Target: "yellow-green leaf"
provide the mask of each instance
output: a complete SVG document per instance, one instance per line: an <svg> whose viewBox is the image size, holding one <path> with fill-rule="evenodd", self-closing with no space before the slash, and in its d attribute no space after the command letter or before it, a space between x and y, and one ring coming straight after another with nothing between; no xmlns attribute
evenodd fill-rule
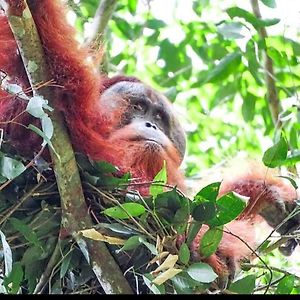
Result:
<svg viewBox="0 0 300 300"><path fill-rule="evenodd" d="M106 242L110 244L123 245L125 242L125 240L118 238L112 237L105 235L104 235L97 231L93 228L89 229L82 230L80 231L84 237L88 238L93 240Z"/></svg>
<svg viewBox="0 0 300 300"><path fill-rule="evenodd" d="M173 278L175 276L181 272L183 271L180 269L170 268L172 269L169 269L158 276L151 282L154 284L160 285L162 284L169 279Z"/></svg>

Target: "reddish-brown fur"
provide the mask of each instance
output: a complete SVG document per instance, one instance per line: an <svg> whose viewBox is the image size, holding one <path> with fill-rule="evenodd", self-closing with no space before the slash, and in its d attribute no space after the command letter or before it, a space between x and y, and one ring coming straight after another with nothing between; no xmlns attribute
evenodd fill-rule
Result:
<svg viewBox="0 0 300 300"><path fill-rule="evenodd" d="M112 139L112 143L107 143L106 137L115 122L119 121L121 112L116 113L115 117L107 118L105 107L98 107L99 96L104 89L119 81L138 81L132 77L118 77L110 79L98 73L91 62L86 62L86 57L93 55L88 49L82 49L74 39L75 31L64 19L65 7L56 0L30 0L29 4L43 44L50 75L60 87L55 87L56 102L63 112L72 138L73 145L77 150L86 154L94 160L106 160L116 165L123 171L130 171L132 175L142 181L152 180L154 176L162 166L163 160L167 160L169 183L183 187L183 178L178 169L181 160L176 149L172 146L159 158L155 156L155 152L145 151L144 147L133 142L131 144L122 140L121 132ZM256 215L263 209L274 204L279 198L285 201L291 201L297 199L294 189L284 181L269 175L263 170L257 171L257 167L250 164L246 168L250 167L249 171L236 177L231 174L229 179L223 182L220 194L233 190L250 197L249 204L241 220L234 221L227 225L227 229L248 243L253 249L256 245L256 240L253 224ZM28 87L28 83L15 41L7 22L6 16L2 13L0 17L0 69L10 76L10 81L20 84L24 87ZM248 257L252 252L245 244L232 235L225 233L217 253L206 259L219 274L227 272L226 258L231 258L236 266L243 257ZM26 153L32 150L33 144L38 145L39 142L34 133L30 133L19 125L10 124L3 126L10 135L12 144ZM24 110L27 104L13 97L0 89L0 121L6 123ZM191 247L194 257L200 259L198 252L199 242L207 228L203 226ZM22 1L9 1L13 6L12 14L22 14ZM23 114L15 120L23 124L29 124L33 119L27 114ZM24 139L26 133L26 143Z"/></svg>
<svg viewBox="0 0 300 300"><path fill-rule="evenodd" d="M86 57L92 57L92 53L86 48L81 48L74 38L75 30L65 21L66 8L58 1L45 1L29 1L30 7L42 41L51 77L59 87L55 88L56 98L59 107L63 110L72 138L73 144L77 150L86 154L93 160L106 160L116 165L123 171L131 171L134 178L139 178L140 182L152 180L154 175L160 170L165 158L169 171L169 183L182 183L182 176L177 170L180 159L175 148L170 150L174 159L170 160L168 156L155 159L141 150L135 145L124 145L119 139L112 143L107 143L106 134L115 123L121 118L117 115L108 119L104 108L99 109L99 102L100 92L119 81L140 81L133 77L118 76L110 79L101 75L96 69L92 62L87 62ZM20 57L17 53L16 43L8 25L6 18L3 14L0 18L0 69L11 77L12 82L21 83L24 87L28 87L28 83ZM37 144L38 140L35 135L14 124L10 124L7 128L14 145L25 153L32 151L32 145ZM0 121L2 122L10 120L25 109L26 104L18 99L14 99L1 89L0 110ZM23 114L15 121L28 125L32 120L28 114ZM13 6L13 14L21 14L20 8L17 4L23 1L9 1ZM30 143L24 146L24 137L30 135ZM135 167L138 161L139 168ZM135 158L134 163L131 158Z"/></svg>

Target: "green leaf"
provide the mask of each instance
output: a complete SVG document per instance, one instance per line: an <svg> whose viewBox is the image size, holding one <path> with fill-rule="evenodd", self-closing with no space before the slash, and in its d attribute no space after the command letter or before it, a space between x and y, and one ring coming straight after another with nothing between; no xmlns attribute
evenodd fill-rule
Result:
<svg viewBox="0 0 300 300"><path fill-rule="evenodd" d="M198 233L202 226L202 222L192 221L191 225L190 225L187 237L186 243L189 245L190 245Z"/></svg>
<svg viewBox="0 0 300 300"><path fill-rule="evenodd" d="M56 155L58 155L55 150L51 141L44 132L35 126L31 124L29 124L28 129L29 129L36 133L44 139L43 143L42 144L43 146L45 142L44 141L46 141L48 145L49 145Z"/></svg>
<svg viewBox="0 0 300 300"><path fill-rule="evenodd" d="M169 222L176 224L182 223L183 222L187 222L189 216L189 212L190 200L177 192L176 187L170 191L165 192L157 195L153 202L155 211Z"/></svg>
<svg viewBox="0 0 300 300"><path fill-rule="evenodd" d="M271 243L271 241L270 240L266 240L258 247L260 248L258 248L261 253L263 253ZM252 268L248 266L243 266L242 264L242 269L248 271Z"/></svg>
<svg viewBox="0 0 300 300"><path fill-rule="evenodd" d="M116 172L117 170L117 168L113 165L105 161L93 161L92 164L94 168L98 171L103 174L107 174Z"/></svg>
<svg viewBox="0 0 300 300"><path fill-rule="evenodd" d="M177 88L175 87L171 87L166 91L164 92L164 96L168 98L168 100L169 100L173 103L175 100L178 93Z"/></svg>
<svg viewBox="0 0 300 300"><path fill-rule="evenodd" d="M32 97L29 102L26 108L26 111L36 118L40 118L44 116L45 114L44 109L43 111L43 106L44 100L40 97Z"/></svg>
<svg viewBox="0 0 300 300"><path fill-rule="evenodd" d="M164 21L157 19L148 19L146 22L145 26L152 29L156 30L160 30L159 29L166 26L166 23Z"/></svg>
<svg viewBox="0 0 300 300"><path fill-rule="evenodd" d="M262 79L263 77L263 73L262 68L258 59L256 55L256 49L258 45L252 40L249 40L246 46L246 52L244 55L247 60L248 64L248 66L246 66L258 85L262 86L264 83ZM248 92L248 88L246 91L246 95Z"/></svg>
<svg viewBox="0 0 300 300"><path fill-rule="evenodd" d="M283 122L285 122L291 119L292 119L294 113L293 109L285 109L287 110L283 110L279 115L279 120Z"/></svg>
<svg viewBox="0 0 300 300"><path fill-rule="evenodd" d="M280 22L280 19L260 19L256 18L253 14L241 8L237 7L232 7L226 10L226 11L230 17L231 18L238 17L242 18L246 21L253 25L256 29L259 29L266 26L271 26L276 24Z"/></svg>
<svg viewBox="0 0 300 300"><path fill-rule="evenodd" d="M6 91L11 94L20 96L22 99L29 100L29 96L28 98L27 96L23 91L22 87L20 85L7 83L5 87Z"/></svg>
<svg viewBox="0 0 300 300"><path fill-rule="evenodd" d="M192 212L192 215L195 220L199 222L206 222L210 220L215 217L216 213L216 203L207 201L201 203L195 207L194 208Z"/></svg>
<svg viewBox="0 0 300 300"><path fill-rule="evenodd" d="M291 294L295 295L299 295L300 293L300 287L294 287L291 293Z"/></svg>
<svg viewBox="0 0 300 300"><path fill-rule="evenodd" d="M200 283L200 282L193 279L184 271L183 271L172 278L171 279L178 294L193 294L193 290L196 286L198 292L203 290L203 291L207 289L208 287L208 285L204 283Z"/></svg>
<svg viewBox="0 0 300 300"><path fill-rule="evenodd" d="M246 21L250 23L255 27L257 27L259 23L259 20L251 13L241 8L237 7L230 7L232 8L228 8L226 11L230 18L233 19L234 17L238 17L242 18Z"/></svg>
<svg viewBox="0 0 300 300"><path fill-rule="evenodd" d="M1 184L7 181L7 178L6 178L0 174L0 184Z"/></svg>
<svg viewBox="0 0 300 300"><path fill-rule="evenodd" d="M219 26L218 27L218 31L224 38L229 39L239 39L244 37L245 36L240 33L243 28L243 26L241 23L237 22L232 22L230 23L224 23Z"/></svg>
<svg viewBox="0 0 300 300"><path fill-rule="evenodd" d="M151 195L155 198L158 196L156 195L163 193L164 189L163 184L164 186L167 182L167 177L166 162L164 161L162 169L160 170L154 178L153 180L154 182L158 182L161 184L159 185L158 185L154 183L150 185L150 189L149 190Z"/></svg>
<svg viewBox="0 0 300 300"><path fill-rule="evenodd" d="M190 251L186 243L184 243L180 246L179 253L179 258L182 263L186 265L187 264L188 264L190 257Z"/></svg>
<svg viewBox="0 0 300 300"><path fill-rule="evenodd" d="M291 294L292 291L294 287L295 280L295 276L291 275L288 275L280 281L276 289L275 294Z"/></svg>
<svg viewBox="0 0 300 300"><path fill-rule="evenodd" d="M141 243L147 247L153 255L158 255L158 253L156 247L152 244L148 242L142 237L139 238L139 239Z"/></svg>
<svg viewBox="0 0 300 300"><path fill-rule="evenodd" d="M153 31L155 32L151 35L147 37L144 38L146 38L145 43L146 46L155 46L157 45L157 41L159 37L160 33L159 31Z"/></svg>
<svg viewBox="0 0 300 300"><path fill-rule="evenodd" d="M141 243L140 236L134 236L130 237L124 244L123 247L116 251L118 253L122 251L126 251L134 249L138 247Z"/></svg>
<svg viewBox="0 0 300 300"><path fill-rule="evenodd" d="M1 243L4 259L4 263L5 269L4 275L7 276L11 272L13 263L12 262L12 252L10 247L3 232L0 229Z"/></svg>
<svg viewBox="0 0 300 300"><path fill-rule="evenodd" d="M284 63L285 64L287 59L282 52L279 51L273 47L269 46L267 49L267 54L273 61L277 66L284 67Z"/></svg>
<svg viewBox="0 0 300 300"><path fill-rule="evenodd" d="M246 206L245 199L238 196L239 195L233 192L231 192L226 194L216 201L217 207L217 212L215 218L207 222L207 224L211 227L213 227L223 225L233 220L243 211Z"/></svg>
<svg viewBox="0 0 300 300"><path fill-rule="evenodd" d="M262 3L271 8L276 8L276 0L260 0Z"/></svg>
<svg viewBox="0 0 300 300"><path fill-rule="evenodd" d="M29 293L32 293L40 277L44 270L44 266L43 260L40 260L44 253L43 251L40 247L34 246L32 247L27 248L23 255L21 262L24 266L25 267L24 274L25 279L28 280Z"/></svg>
<svg viewBox="0 0 300 300"><path fill-rule="evenodd" d="M193 279L203 283L209 283L215 280L218 276L213 270L211 266L205 263L195 263L191 265L187 270L188 275Z"/></svg>
<svg viewBox="0 0 300 300"><path fill-rule="evenodd" d="M177 46L172 43L166 38L160 43L160 47L158 55L158 59L163 59L167 65L163 68L169 72L176 72L182 68L186 67L186 65L183 60L184 60L184 58L181 49ZM163 76L168 76L167 73Z"/></svg>
<svg viewBox="0 0 300 300"><path fill-rule="evenodd" d="M179 234L183 234L185 233L188 226L188 224L186 221L185 223L179 224L175 224L174 227L175 231Z"/></svg>
<svg viewBox="0 0 300 300"><path fill-rule="evenodd" d="M134 15L136 12L137 5L138 1L136 0L128 0L128 8L130 12L130 13Z"/></svg>
<svg viewBox="0 0 300 300"><path fill-rule="evenodd" d="M51 235L55 236L56 233L60 226L61 221L59 215L55 209L53 209L53 206L46 204L42 203L42 210L39 214L39 218L36 218L31 224L31 228L36 228L34 231L39 239L47 235Z"/></svg>
<svg viewBox="0 0 300 300"><path fill-rule="evenodd" d="M220 85L217 89L216 93L214 95L212 100L209 104L209 109L211 110L216 107L216 106L221 105L226 102L230 102L238 91L237 82L228 82L227 81L226 86Z"/></svg>
<svg viewBox="0 0 300 300"><path fill-rule="evenodd" d="M298 140L300 141L299 137L298 139L299 134L299 130L297 130L295 125L291 128L290 133L290 144L292 148L297 149L300 145L298 147Z"/></svg>
<svg viewBox="0 0 300 300"><path fill-rule="evenodd" d="M285 139L286 138L281 137L278 143L274 144L273 146L266 150L263 156L262 160L264 164L268 167L273 168L281 165L287 157L288 147L287 143Z"/></svg>
<svg viewBox="0 0 300 300"><path fill-rule="evenodd" d="M295 56L300 56L300 44L294 41L291 41L292 46L293 50Z"/></svg>
<svg viewBox="0 0 300 300"><path fill-rule="evenodd" d="M112 188L122 186L122 188L124 188L126 187L124 186L129 184L130 177L130 173L126 173L120 178L109 175L104 175L99 177L97 181L97 185L98 184L101 186L106 186L112 189Z"/></svg>
<svg viewBox="0 0 300 300"><path fill-rule="evenodd" d="M60 273L60 279L62 279L65 275L69 268L71 259L72 257L72 252L68 253L63 259L62 264L61 262Z"/></svg>
<svg viewBox="0 0 300 300"><path fill-rule="evenodd" d="M275 25L279 23L280 21L280 19L279 18L276 18L272 19L262 19L258 21L260 21L259 23L259 27L266 27Z"/></svg>
<svg viewBox="0 0 300 300"><path fill-rule="evenodd" d="M127 21L115 15L114 14L113 19L115 22L116 28L119 29L119 35L122 38L126 37L125 38L130 40L134 40L138 37L138 33L140 29L140 26L137 24L128 23Z"/></svg>
<svg viewBox="0 0 300 300"><path fill-rule="evenodd" d="M62 288L62 282L61 280L58 280L54 281L51 287L51 293L53 294L60 295L64 294Z"/></svg>
<svg viewBox="0 0 300 300"><path fill-rule="evenodd" d="M295 180L290 177L284 176L277 176L288 180L289 180L292 185L295 189L296 191L298 188L298 186Z"/></svg>
<svg viewBox="0 0 300 300"><path fill-rule="evenodd" d="M28 241L36 246L41 247L41 244L35 232L25 223L21 220L11 217L9 220L14 229L21 233L25 238Z"/></svg>
<svg viewBox="0 0 300 300"><path fill-rule="evenodd" d="M26 111L36 118L42 118L46 115L48 115L44 112L44 108L45 108L51 111L53 110L52 108L48 106L48 101L41 96L33 96L29 101L26 108Z"/></svg>
<svg viewBox="0 0 300 300"><path fill-rule="evenodd" d="M103 212L106 215L113 218L120 219L128 219L132 217L137 217L141 215L146 211L144 206L138 203L131 202L127 202L129 203L120 204L120 206L117 206L105 209Z"/></svg>
<svg viewBox="0 0 300 300"><path fill-rule="evenodd" d="M150 273L142 275L144 282L147 286L152 292L152 293L157 294L165 294L165 288L163 284L159 285L153 284L152 281L154 280L154 276L151 274Z"/></svg>
<svg viewBox="0 0 300 300"><path fill-rule="evenodd" d="M105 228L117 233L124 235L133 235L131 234L136 233L135 231L121 224L117 223L98 223L95 227L95 229L101 228Z"/></svg>
<svg viewBox="0 0 300 300"><path fill-rule="evenodd" d="M230 284L229 289L231 291L240 294L252 294L253 291L255 287L255 282L256 278L255 275L249 275L245 277Z"/></svg>
<svg viewBox="0 0 300 300"><path fill-rule="evenodd" d="M26 169L22 162L9 157L3 156L1 154L0 159L0 174L4 177L10 180L14 179L15 178L25 171Z"/></svg>
<svg viewBox="0 0 300 300"><path fill-rule="evenodd" d="M44 134L47 138L47 140L50 140L52 138L53 134L53 124L51 118L46 115L41 118L41 122L42 130ZM47 141L44 139L42 146L46 145Z"/></svg>
<svg viewBox="0 0 300 300"><path fill-rule="evenodd" d="M153 255L157 255L158 253L155 246L152 244L146 241L146 239L141 236L132 236L124 243L123 247L116 251L116 253L118 253L122 251L126 251L135 249L136 248L140 245L143 244Z"/></svg>
<svg viewBox="0 0 300 300"><path fill-rule="evenodd" d="M7 291L9 291L10 294L15 294L19 291L21 282L22 282L23 278L23 270L22 266L20 262L17 262L13 264L12 270L9 274L8 276L4 277L3 285L4 285Z"/></svg>
<svg viewBox="0 0 300 300"><path fill-rule="evenodd" d="M257 99L258 98L254 95L248 92L244 98L242 106L242 113L243 117L246 122L250 122L254 119L255 113L255 106Z"/></svg>
<svg viewBox="0 0 300 300"><path fill-rule="evenodd" d="M286 160L283 161L282 164L288 166L292 166L299 162L300 160L300 150L295 150L294 149L293 154L289 155L286 159Z"/></svg>
<svg viewBox="0 0 300 300"><path fill-rule="evenodd" d="M209 5L210 1L211 0L196 0L198 1L193 1L193 11L199 16L201 16L203 9L207 7Z"/></svg>
<svg viewBox="0 0 300 300"><path fill-rule="evenodd" d="M182 207L177 210L172 221L172 223L174 226L174 227L178 234L183 234L185 231L187 227L189 219L190 219L190 206L188 202L181 202Z"/></svg>
<svg viewBox="0 0 300 300"><path fill-rule="evenodd" d="M184 206L177 210L174 216L173 222L171 223L176 224L181 224L181 226L183 222L187 222L189 219L190 213L188 205L182 205Z"/></svg>
<svg viewBox="0 0 300 300"><path fill-rule="evenodd" d="M238 52L234 52L229 54L228 54L223 58L221 60L214 68L207 73L206 83L207 82L216 83L226 78L231 74L237 71L239 64L240 66L241 58L241 54Z"/></svg>
<svg viewBox="0 0 300 300"><path fill-rule="evenodd" d="M223 234L223 232L222 227L214 227L205 232L205 233L202 238L200 244L200 250L201 256L206 257L207 257L213 254L217 249L222 238Z"/></svg>
<svg viewBox="0 0 300 300"><path fill-rule="evenodd" d="M210 201L216 201L219 191L221 183L222 182L214 182L201 189L196 195L194 198L193 203L194 201L198 202L200 200L201 203L203 198Z"/></svg>

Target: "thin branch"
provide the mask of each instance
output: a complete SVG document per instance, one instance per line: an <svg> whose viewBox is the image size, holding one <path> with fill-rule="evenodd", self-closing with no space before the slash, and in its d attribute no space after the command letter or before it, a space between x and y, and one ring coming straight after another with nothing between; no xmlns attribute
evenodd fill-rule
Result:
<svg viewBox="0 0 300 300"><path fill-rule="evenodd" d="M287 217L286 217L274 228L272 230L269 234L260 245L259 244L256 250L259 250L260 248L266 240L267 240L284 224L290 219L294 217L295 215L299 214L299 207L295 207L292 212L291 211ZM278 247L285 242L285 237L282 237L281 239L264 250L263 253L266 254ZM276 243L276 247L274 246ZM296 229L295 227L294 229Z"/></svg>
<svg viewBox="0 0 300 300"><path fill-rule="evenodd" d="M91 33L89 37L85 40L85 44L91 46L98 48L103 42L103 38L106 27L111 17L116 5L117 1L118 0L101 0L100 4L95 13L92 24L91 25L91 30L90 28Z"/></svg>
<svg viewBox="0 0 300 300"><path fill-rule="evenodd" d="M20 199L18 203L11 208L10 207L7 211L3 212L4 216L4 217L0 219L0 224L3 224L14 212L18 210L18 208L28 200L33 194L33 193L45 182L41 181L36 185L27 193Z"/></svg>
<svg viewBox="0 0 300 300"><path fill-rule="evenodd" d="M273 281L270 285L271 286L273 286L278 283L286 277L287 275L284 274L283 276ZM262 285L264 286L259 286L254 289L254 291L258 291L263 290L268 286L266 285Z"/></svg>
<svg viewBox="0 0 300 300"><path fill-rule="evenodd" d="M271 281L272 283L273 275L272 270L260 256L256 252L252 247L239 236L233 233L229 230L224 230L223 228L223 232L224 232L231 235L241 241L262 263L265 269L267 269L270 273L270 279L267 287L265 292L266 294L270 286Z"/></svg>
<svg viewBox="0 0 300 300"><path fill-rule="evenodd" d="M284 237L280 239L262 251L263 254L265 255L271 252L287 242L287 241L291 239L291 237Z"/></svg>
<svg viewBox="0 0 300 300"><path fill-rule="evenodd" d="M34 163L39 156L41 155L44 150L45 146L43 146L35 156L25 167L25 169L29 169L29 168L34 166ZM0 191L2 190L11 183L14 179L9 179L0 186ZM27 126L24 127L28 128ZM20 125L22 125L21 123Z"/></svg>
<svg viewBox="0 0 300 300"><path fill-rule="evenodd" d="M45 270L40 278L38 283L37 284L33 293L33 294L37 294L40 293L47 282L49 277L50 276L53 269L57 263L61 256L60 253L60 246L59 239L56 243L56 244L55 248L47 265Z"/></svg>
<svg viewBox="0 0 300 300"><path fill-rule="evenodd" d="M102 0L96 11L93 19L93 23L91 25L91 35L85 40L84 44L89 47L93 49L100 50L101 54L102 51L101 61L99 68L102 73L108 73L109 67L108 58L108 54L106 51L102 52L103 42L104 44L104 37L106 28L109 21L114 11L117 1L118 0Z"/></svg>
<svg viewBox="0 0 300 300"><path fill-rule="evenodd" d="M265 269L272 270L272 271L281 273L287 276L291 275L298 279L300 279L299 276L296 275L292 273L282 269L275 267L270 266L266 267L265 265L261 265L248 263L241 263L242 267L248 268L252 268Z"/></svg>

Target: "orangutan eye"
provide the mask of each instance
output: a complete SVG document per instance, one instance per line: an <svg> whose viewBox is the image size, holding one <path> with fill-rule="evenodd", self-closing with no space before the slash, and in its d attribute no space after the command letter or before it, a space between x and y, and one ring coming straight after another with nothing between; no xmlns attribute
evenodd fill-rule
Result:
<svg viewBox="0 0 300 300"><path fill-rule="evenodd" d="M136 111L143 111L144 110L144 106L142 104L138 103L137 104L133 104L132 108Z"/></svg>
<svg viewBox="0 0 300 300"><path fill-rule="evenodd" d="M168 118L164 110L162 109L157 109L157 110L154 115L155 120L165 122L163 123L168 123Z"/></svg>
<svg viewBox="0 0 300 300"><path fill-rule="evenodd" d="M168 115L164 110L160 109L158 109L154 114L153 116L155 123L164 128L164 130L166 130L168 129L170 125L170 121Z"/></svg>
<svg viewBox="0 0 300 300"><path fill-rule="evenodd" d="M140 101L136 101L132 102L131 107L132 111L137 112L135 113L140 113L144 114L147 110L147 104L139 100Z"/></svg>
<svg viewBox="0 0 300 300"><path fill-rule="evenodd" d="M161 121L163 118L162 114L160 113L156 113L154 117L156 120Z"/></svg>

